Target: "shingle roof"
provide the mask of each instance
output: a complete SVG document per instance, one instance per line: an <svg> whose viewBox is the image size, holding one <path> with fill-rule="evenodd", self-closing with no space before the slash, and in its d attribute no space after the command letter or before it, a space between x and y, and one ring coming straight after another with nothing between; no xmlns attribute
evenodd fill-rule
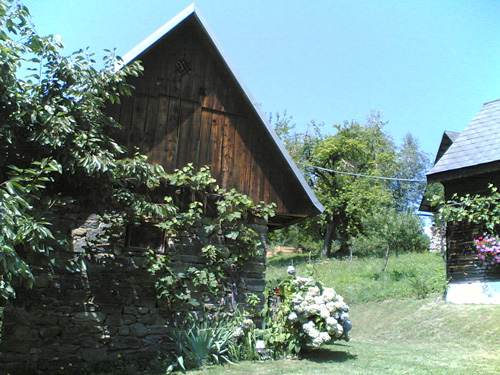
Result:
<svg viewBox="0 0 500 375"><path fill-rule="evenodd" d="M440 173L453 171L465 168L493 162L500 161L500 99L485 103L482 108L444 154L427 174L427 176L435 175Z"/></svg>
<svg viewBox="0 0 500 375"><path fill-rule="evenodd" d="M441 142L434 162L434 166L437 163L450 147L458 138L460 134L460 133L448 131L444 131Z"/></svg>

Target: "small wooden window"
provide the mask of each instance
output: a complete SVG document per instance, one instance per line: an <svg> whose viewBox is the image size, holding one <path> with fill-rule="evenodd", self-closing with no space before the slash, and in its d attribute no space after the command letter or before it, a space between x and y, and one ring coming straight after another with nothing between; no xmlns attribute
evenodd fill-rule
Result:
<svg viewBox="0 0 500 375"><path fill-rule="evenodd" d="M175 65L177 72L181 74L181 78L182 77L190 72L190 68L188 63L185 59L181 59L177 61Z"/></svg>
<svg viewBox="0 0 500 375"><path fill-rule="evenodd" d="M135 250L139 251L152 250L163 253L165 248L164 244L165 242L165 235L163 230L151 224L143 224L145 225L133 226L129 226L127 233L127 246L129 250Z"/></svg>

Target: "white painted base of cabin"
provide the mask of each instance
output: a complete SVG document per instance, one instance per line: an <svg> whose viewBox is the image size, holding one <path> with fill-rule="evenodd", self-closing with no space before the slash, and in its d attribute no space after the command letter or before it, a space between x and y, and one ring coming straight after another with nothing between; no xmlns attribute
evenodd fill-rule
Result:
<svg viewBox="0 0 500 375"><path fill-rule="evenodd" d="M455 304L485 304L500 305L500 281L493 282L485 282L463 283L450 283L446 296L446 301Z"/></svg>

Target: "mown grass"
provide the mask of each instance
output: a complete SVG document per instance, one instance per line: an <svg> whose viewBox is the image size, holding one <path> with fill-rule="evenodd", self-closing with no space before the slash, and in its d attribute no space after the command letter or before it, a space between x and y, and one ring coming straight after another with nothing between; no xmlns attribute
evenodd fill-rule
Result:
<svg viewBox="0 0 500 375"><path fill-rule="evenodd" d="M272 283L285 275L287 266L293 263L299 274L304 275L311 271L328 286L332 286L350 303L353 326L350 343L340 343L306 353L298 360L285 360L261 362L243 362L235 366L213 367L188 373L203 375L228 375L284 374L299 375L330 374L357 375L416 374L457 375L491 375L500 373L500 357L497 350L500 340L500 306L453 305L445 302L443 298L446 284L444 266L441 256L432 254L408 254L390 258L386 271L382 275L383 259L330 260L324 261L311 259L305 254L293 254L271 258L268 263L268 280Z"/></svg>
<svg viewBox="0 0 500 375"><path fill-rule="evenodd" d="M500 357L496 354L500 335L500 327L497 323L500 318L500 306L461 306L448 304L439 297L434 295L425 299L400 299L351 305L351 317L354 325L350 342L333 345L306 353L300 360L284 360L263 362L243 362L235 366L213 367L188 373L203 375L295 374L299 375L330 374L357 375L410 374L469 375L491 375L500 373Z"/></svg>

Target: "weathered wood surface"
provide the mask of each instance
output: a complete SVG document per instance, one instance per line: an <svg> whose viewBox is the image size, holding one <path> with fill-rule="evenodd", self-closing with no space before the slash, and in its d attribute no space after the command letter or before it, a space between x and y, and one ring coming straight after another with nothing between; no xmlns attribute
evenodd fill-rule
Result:
<svg viewBox="0 0 500 375"><path fill-rule="evenodd" d="M145 69L143 75L129 81L137 88L132 98L124 98L121 105L110 108L110 112L124 127L119 137L132 154L137 149L148 156L150 161L161 164L168 173L192 163L197 169L208 164L214 177L223 188L234 188L248 195L256 202L276 203L282 224L317 212L286 161L239 85L205 35L187 21L167 35L139 57ZM180 61L187 68L180 72L176 65Z"/></svg>
<svg viewBox="0 0 500 375"><path fill-rule="evenodd" d="M496 281L500 279L500 266L489 267L479 266L476 256L477 252L474 246L473 239L482 235L483 230L475 225L467 223L449 224L447 230L447 239L448 243L447 258L447 274L449 282L464 282L487 281Z"/></svg>

